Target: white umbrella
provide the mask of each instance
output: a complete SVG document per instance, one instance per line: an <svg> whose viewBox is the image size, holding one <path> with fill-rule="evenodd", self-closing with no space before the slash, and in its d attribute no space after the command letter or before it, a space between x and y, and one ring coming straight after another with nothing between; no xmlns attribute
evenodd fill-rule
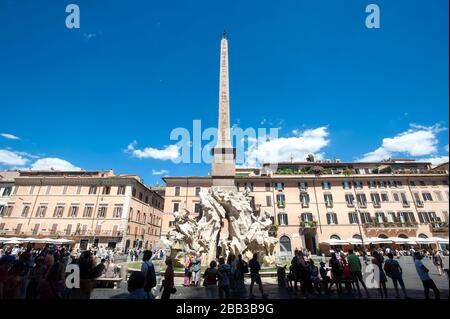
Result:
<svg viewBox="0 0 450 319"><path fill-rule="evenodd" d="M0 243L6 241L10 240L9 239L9 238L0 237Z"/></svg>
<svg viewBox="0 0 450 319"><path fill-rule="evenodd" d="M449 238L431 237L433 238L431 238L433 241L434 242L448 244L449 244Z"/></svg>
<svg viewBox="0 0 450 319"><path fill-rule="evenodd" d="M414 239L418 244L428 244L435 243L438 241L432 238L422 238L418 237Z"/></svg>
<svg viewBox="0 0 450 319"><path fill-rule="evenodd" d="M36 238L28 237L23 239L20 241L31 243L38 243L42 241L43 240Z"/></svg>
<svg viewBox="0 0 450 319"><path fill-rule="evenodd" d="M363 243L363 241L361 239L353 238L347 241L349 242L349 243L353 245L362 245Z"/></svg>
<svg viewBox="0 0 450 319"><path fill-rule="evenodd" d="M62 238L60 239L56 239L52 242L54 243L59 244L65 244L75 242L72 240Z"/></svg>
<svg viewBox="0 0 450 319"><path fill-rule="evenodd" d="M392 237L388 239L390 239L396 244L413 244L413 246L416 242L414 238L406 238L396 237Z"/></svg>
<svg viewBox="0 0 450 319"><path fill-rule="evenodd" d="M41 242L46 243L54 243L55 241L55 239L49 238L43 238L42 237Z"/></svg>

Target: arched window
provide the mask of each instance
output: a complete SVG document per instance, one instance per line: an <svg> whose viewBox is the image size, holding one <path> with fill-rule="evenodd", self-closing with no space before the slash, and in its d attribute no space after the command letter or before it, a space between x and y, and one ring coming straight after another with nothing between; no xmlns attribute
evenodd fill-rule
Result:
<svg viewBox="0 0 450 319"><path fill-rule="evenodd" d="M388 236L384 234L380 234L378 237L378 238L387 239L388 237Z"/></svg>
<svg viewBox="0 0 450 319"><path fill-rule="evenodd" d="M334 239L338 240L342 239L337 235L332 235L331 237L330 235L330 239Z"/></svg>
<svg viewBox="0 0 450 319"><path fill-rule="evenodd" d="M428 236L422 233L417 236L420 238L428 238Z"/></svg>
<svg viewBox="0 0 450 319"><path fill-rule="evenodd" d="M128 220L131 221L133 220L133 209L131 206L129 212L129 216Z"/></svg>
<svg viewBox="0 0 450 319"><path fill-rule="evenodd" d="M146 224L147 218L146 213L144 213L143 216L143 223Z"/></svg>
<svg viewBox="0 0 450 319"><path fill-rule="evenodd" d="M408 237L408 236L404 234L401 234L397 237L407 239Z"/></svg>
<svg viewBox="0 0 450 319"><path fill-rule="evenodd" d="M362 240L362 239L361 235L357 234L356 234L352 236L353 239L357 239Z"/></svg>
<svg viewBox="0 0 450 319"><path fill-rule="evenodd" d="M292 254L291 241L289 237L287 236L283 236L281 237L280 238L280 255L285 256L291 255Z"/></svg>

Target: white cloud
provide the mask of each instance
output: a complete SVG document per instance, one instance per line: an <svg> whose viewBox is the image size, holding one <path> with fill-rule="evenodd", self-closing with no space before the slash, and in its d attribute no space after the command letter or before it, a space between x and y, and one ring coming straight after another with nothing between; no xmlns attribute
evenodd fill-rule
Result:
<svg viewBox="0 0 450 319"><path fill-rule="evenodd" d="M449 144L448 144L444 146L445 151L448 153L449 151Z"/></svg>
<svg viewBox="0 0 450 319"><path fill-rule="evenodd" d="M180 147L176 145L170 145L166 146L162 149L158 149L150 147L147 147L143 149L135 149L135 145L137 145L137 141L134 141L128 145L127 150L129 152L135 157L142 159L143 158L151 158L161 160L173 160L177 159L180 155L179 153Z"/></svg>
<svg viewBox="0 0 450 319"><path fill-rule="evenodd" d="M169 173L169 171L164 169L157 171L159 170L156 170L152 169L152 174L155 175L164 175Z"/></svg>
<svg viewBox="0 0 450 319"><path fill-rule="evenodd" d="M24 157L20 154L16 152L7 150L5 149L0 149L0 164L7 165L13 165L20 166L25 165L28 161L28 159Z"/></svg>
<svg viewBox="0 0 450 319"><path fill-rule="evenodd" d="M382 145L374 151L364 154L360 161L367 162L384 160L396 155L400 155L404 154L415 157L420 156L431 155L437 153L438 140L436 134L444 130L439 124L428 127L415 124L411 124L408 130L393 137L387 137L382 140Z"/></svg>
<svg viewBox="0 0 450 319"><path fill-rule="evenodd" d="M309 154L313 154L318 158L323 158L323 153L320 152L323 148L329 144L328 133L327 127L319 127L319 128L302 131L296 130L297 135L292 137L285 137L269 139L260 139L250 144L247 152L246 153L246 166L256 166L263 163L273 163L292 160L295 161L305 161L306 156Z"/></svg>
<svg viewBox="0 0 450 319"><path fill-rule="evenodd" d="M1 136L7 139L11 139L16 140L20 139L20 138L12 134L6 133L0 133L0 137Z"/></svg>
<svg viewBox="0 0 450 319"><path fill-rule="evenodd" d="M436 156L434 157L426 158L422 158L418 159L418 161L429 162L433 165L438 165L444 163L449 162L449 156Z"/></svg>
<svg viewBox="0 0 450 319"><path fill-rule="evenodd" d="M71 171L77 171L82 169L80 168L75 166L69 162L65 160L58 158L41 158L43 159L39 159L32 164L31 169L34 170L49 170L54 169L52 170Z"/></svg>

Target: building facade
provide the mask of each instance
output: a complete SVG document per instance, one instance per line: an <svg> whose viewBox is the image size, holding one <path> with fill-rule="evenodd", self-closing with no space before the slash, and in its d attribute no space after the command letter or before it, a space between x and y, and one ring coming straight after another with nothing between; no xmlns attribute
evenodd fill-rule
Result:
<svg viewBox="0 0 450 319"><path fill-rule="evenodd" d="M449 198L448 171L431 169L431 164L405 160L392 160L378 163L342 163L338 161L326 162L279 163L277 170L271 171L269 165L261 168L236 169L235 184L238 190L242 191L247 188L254 210L260 213L266 211L270 213L275 225L273 233L279 240L278 251L280 255L291 255L295 248L305 248L314 253L328 252L331 247L325 242L331 239L349 240L358 239L366 240L371 237L388 238L430 238L435 237L448 238L448 224ZM199 191L212 185L211 177L165 177L166 184L162 234L165 235L172 226L174 212L184 207L196 217L201 213Z"/></svg>
<svg viewBox="0 0 450 319"><path fill-rule="evenodd" d="M9 181L9 188L7 192L0 193L0 236L5 237L64 238L74 240L76 248L85 249L91 245L106 246L114 247L125 250L134 247L152 248L159 240L161 234L162 216L164 202L161 196L143 184L137 175L117 175L110 171L77 171L73 172L51 171L19 171L13 181Z"/></svg>

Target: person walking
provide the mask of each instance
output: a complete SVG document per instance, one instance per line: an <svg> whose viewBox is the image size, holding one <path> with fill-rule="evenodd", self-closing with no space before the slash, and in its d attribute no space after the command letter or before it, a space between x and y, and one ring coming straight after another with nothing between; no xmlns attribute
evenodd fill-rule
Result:
<svg viewBox="0 0 450 319"><path fill-rule="evenodd" d="M250 273L251 281L249 289L249 294L251 298L254 298L253 291L253 287L255 283L258 284L260 292L261 292L263 298L266 298L266 294L264 292L260 274L259 273L259 272L261 268L260 264L258 260L258 253L254 253L253 257L249 262Z"/></svg>
<svg viewBox="0 0 450 319"><path fill-rule="evenodd" d="M378 279L379 283L379 291L382 299L383 298L387 298L387 290L386 286L387 278L385 273L383 269L384 258L378 251L374 250L372 254L373 257L372 262L373 265L376 266L379 273Z"/></svg>
<svg viewBox="0 0 450 319"><path fill-rule="evenodd" d="M245 298L246 294L245 278L244 280L244 278L246 273L248 273L248 266L245 261L242 260L242 255L238 255L237 259L234 262L233 268L235 285L235 296L238 298Z"/></svg>
<svg viewBox="0 0 450 319"><path fill-rule="evenodd" d="M403 273L403 271L398 261L394 260L394 256L390 251L387 255L388 259L385 263L384 268L386 275L392 279L393 283L396 293L396 298L400 298L398 287L398 284L400 284L403 293L405 298L408 298L404 282L402 277Z"/></svg>
<svg viewBox="0 0 450 319"><path fill-rule="evenodd" d="M191 268L192 262L191 264L192 257L190 256L188 256L185 261L184 275L184 279L183 286L185 287L189 287L190 285L191 272Z"/></svg>
<svg viewBox="0 0 450 319"><path fill-rule="evenodd" d="M347 261L349 266L350 274L352 280L355 284L356 285L359 296L361 296L361 292L359 282L362 285L366 293L368 298L370 298L370 295L362 276L362 265L360 260L358 256L355 255L353 250L351 248L348 252Z"/></svg>
<svg viewBox="0 0 450 319"><path fill-rule="evenodd" d="M154 265L152 261L151 262L152 252L151 250L145 250L143 254L143 262L141 267L141 271L144 275L144 291L148 294L150 299L154 299L154 297L152 293L151 294L151 289L155 287L156 285L156 275Z"/></svg>
<svg viewBox="0 0 450 319"><path fill-rule="evenodd" d="M217 299L217 287L218 275L217 264L214 260L210 262L209 268L206 269L203 276L204 278L204 285L206 290L206 294L208 299Z"/></svg>
<svg viewBox="0 0 450 319"><path fill-rule="evenodd" d="M426 299L429 299L429 290L432 289L434 293L435 297L435 299L440 299L440 292L433 280L430 278L428 269L422 262L423 257L420 252L415 252L415 256L414 254L415 260L415 265L417 273L423 284L424 290L425 295Z"/></svg>
<svg viewBox="0 0 450 319"><path fill-rule="evenodd" d="M230 298L230 284L231 270L231 266L227 263L225 263L225 259L222 256L219 260L218 277L219 281L218 282L219 290L218 288L219 294L219 298L222 299L225 297L226 299Z"/></svg>
<svg viewBox="0 0 450 319"><path fill-rule="evenodd" d="M433 263L436 267L438 271L440 276L442 276L444 272L443 271L443 260L441 254L442 253L438 250L435 250L433 254Z"/></svg>
<svg viewBox="0 0 450 319"><path fill-rule="evenodd" d="M174 279L173 262L171 258L167 256L165 263L167 267L164 274L164 279L162 283L161 289L163 289L162 296L161 294L161 299L170 299L170 295L176 292L176 288L174 286Z"/></svg>

